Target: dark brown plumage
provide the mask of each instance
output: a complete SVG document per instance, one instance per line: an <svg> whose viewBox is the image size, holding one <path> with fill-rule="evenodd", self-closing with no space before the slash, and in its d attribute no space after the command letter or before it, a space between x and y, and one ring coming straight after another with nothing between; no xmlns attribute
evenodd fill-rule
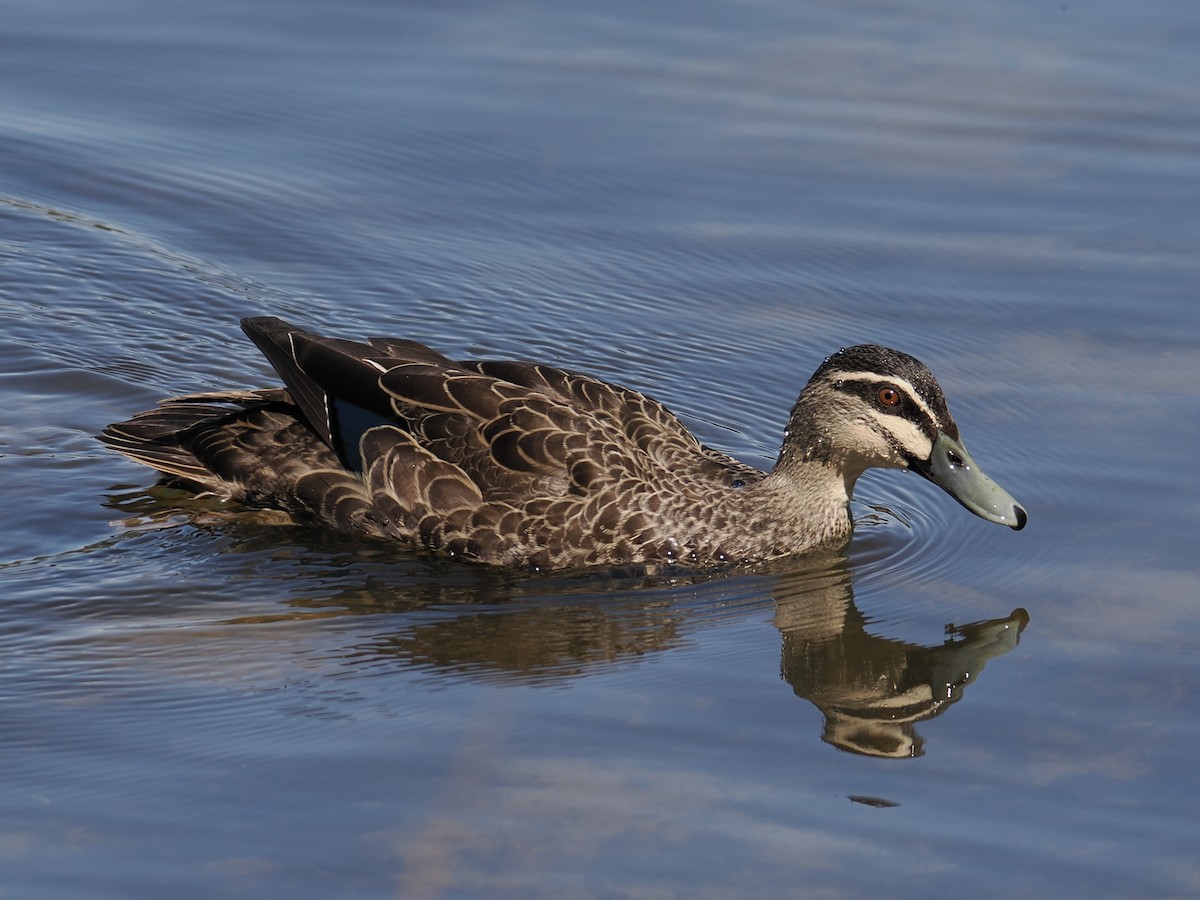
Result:
<svg viewBox="0 0 1200 900"><path fill-rule="evenodd" d="M379 337L360 343L314 335L274 318L246 318L242 326L279 372L287 388L180 396L105 430L100 438L109 446L187 486L251 505L281 509L296 518L418 545L443 554L486 563L552 568L676 561L697 565L770 559L846 538L852 529L847 504L855 478L869 465L929 469L937 437L949 433L965 455L933 375L911 356L868 345L837 353L818 370L795 405L778 465L769 475L704 446L662 405L636 392L553 367L525 362L456 362L417 342ZM1025 513L1013 503L999 512L978 510L934 473L923 471L981 515L1019 528ZM898 391L898 406L881 402L880 384Z"/></svg>

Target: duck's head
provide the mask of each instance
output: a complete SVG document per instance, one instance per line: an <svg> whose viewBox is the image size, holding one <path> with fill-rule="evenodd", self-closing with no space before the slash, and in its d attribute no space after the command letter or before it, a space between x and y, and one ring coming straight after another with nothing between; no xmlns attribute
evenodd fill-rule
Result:
<svg viewBox="0 0 1200 900"><path fill-rule="evenodd" d="M781 465L789 459L826 462L841 468L849 489L865 468L910 468L943 489L969 510L982 518L1020 530L1027 521L1026 511L979 468L965 448L937 381L925 365L910 355L877 345L859 345L840 350L825 360L807 384L793 410Z"/></svg>

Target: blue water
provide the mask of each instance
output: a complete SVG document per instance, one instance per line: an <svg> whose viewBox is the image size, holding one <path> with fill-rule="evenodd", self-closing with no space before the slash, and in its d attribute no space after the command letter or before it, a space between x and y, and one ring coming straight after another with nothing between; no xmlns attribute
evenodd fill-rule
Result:
<svg viewBox="0 0 1200 900"><path fill-rule="evenodd" d="M0 2L0 598L0 897L330 897L1188 896L1200 894L1195 747L1200 741L1196 451L1200 443L1200 107L1200 25L1191 4L1055 3L549 3L215 2ZM96 431L171 394L276 383L236 320L273 313L333 334L415 337L453 355L538 358L643 389L677 411L704 441L769 467L795 393L827 353L853 342L878 341L918 355L936 372L975 459L1030 510L1021 534L976 520L925 481L896 472L868 474L858 485L856 538L842 554L701 578L491 573L188 498L94 442Z"/></svg>

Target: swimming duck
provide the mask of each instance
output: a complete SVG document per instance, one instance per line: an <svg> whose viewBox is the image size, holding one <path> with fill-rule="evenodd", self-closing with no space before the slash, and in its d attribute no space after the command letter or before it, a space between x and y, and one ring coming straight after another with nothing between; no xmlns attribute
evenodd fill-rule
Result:
<svg viewBox="0 0 1200 900"><path fill-rule="evenodd" d="M1025 510L979 469L965 448L938 384L926 366L912 356L877 345L854 345L828 357L809 380L792 409L778 461L768 474L703 445L663 405L639 393L556 367L529 362L455 361L411 339L371 338L364 343L320 336L273 317L253 317L240 324L281 376L286 388L195 394L164 400L155 408L103 429L102 442L189 488L375 537L398 540L453 557L491 564L549 569L676 562L691 566L755 562L846 541L853 528L848 504L857 478L869 467L914 469L984 519L1020 530L1028 519Z"/></svg>

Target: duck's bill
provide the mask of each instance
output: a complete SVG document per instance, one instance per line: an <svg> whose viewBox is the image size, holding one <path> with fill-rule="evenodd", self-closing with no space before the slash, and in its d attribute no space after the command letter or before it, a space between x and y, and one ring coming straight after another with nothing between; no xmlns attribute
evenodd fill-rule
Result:
<svg viewBox="0 0 1200 900"><path fill-rule="evenodd" d="M911 468L943 489L970 511L987 520L1019 530L1025 526L1028 514L1008 493L983 473L961 442L944 433L939 434L928 461L912 461Z"/></svg>

